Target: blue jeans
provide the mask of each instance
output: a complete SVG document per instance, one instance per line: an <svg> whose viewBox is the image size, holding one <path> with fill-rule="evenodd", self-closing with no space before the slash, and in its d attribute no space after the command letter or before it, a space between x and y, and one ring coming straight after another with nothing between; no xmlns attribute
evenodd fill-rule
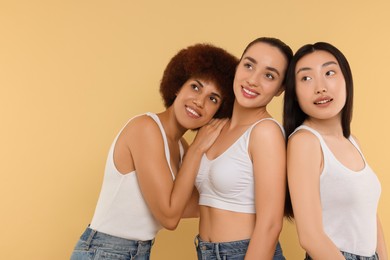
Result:
<svg viewBox="0 0 390 260"><path fill-rule="evenodd" d="M124 260L149 260L151 248L154 241L153 240L145 241L135 241L113 236L87 228L80 238L75 247L70 259L73 260L111 259Z"/></svg>
<svg viewBox="0 0 390 260"><path fill-rule="evenodd" d="M245 240L234 241L230 242L216 243L202 241L198 235L195 239L195 244L197 252L198 260L244 260L246 252L248 248L250 240L249 239ZM280 244L278 243L275 249L275 253L273 259L274 260L285 260Z"/></svg>
<svg viewBox="0 0 390 260"><path fill-rule="evenodd" d="M341 251L346 260L378 260L379 258L377 254L374 255L369 257L362 256L356 255L349 253ZM305 259L306 260L312 260L312 259L307 253Z"/></svg>

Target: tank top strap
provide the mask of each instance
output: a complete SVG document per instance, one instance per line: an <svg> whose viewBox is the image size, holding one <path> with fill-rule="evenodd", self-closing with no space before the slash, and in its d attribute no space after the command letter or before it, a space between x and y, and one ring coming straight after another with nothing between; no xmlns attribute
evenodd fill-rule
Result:
<svg viewBox="0 0 390 260"><path fill-rule="evenodd" d="M179 140L179 144L180 156L180 163L179 168L181 167L184 154L185 150L184 152L184 147L181 141L182 140Z"/></svg>
<svg viewBox="0 0 390 260"><path fill-rule="evenodd" d="M146 115L152 118L156 123L159 127L161 132L162 138L163 136L164 147L166 158L171 174L173 179L175 179L175 176L172 169L171 164L170 157L170 153L169 149L168 142L165 131L161 122L159 118L156 114L148 112L147 111Z"/></svg>
<svg viewBox="0 0 390 260"><path fill-rule="evenodd" d="M300 125L302 126L297 127L294 131L289 137L290 137L297 132L302 129L306 130L310 132L317 137L320 142L321 148L324 154L324 159L325 161L329 160L327 159L330 155L333 159L334 156L332 152L319 132L314 129L310 127L305 125Z"/></svg>
<svg viewBox="0 0 390 260"><path fill-rule="evenodd" d="M312 128L305 125L300 125L302 126L297 127L294 131L290 136L290 137L295 133L300 130L303 129L307 130L314 134L319 140L323 149L328 149L330 152L330 150L326 144L325 141L319 132L318 132ZM355 147L361 155L364 161L366 161L362 152L358 144L355 139L351 135L348 139Z"/></svg>
<svg viewBox="0 0 390 260"><path fill-rule="evenodd" d="M361 156L365 164L367 163L363 153L360 148L359 144L356 141L352 136L351 134L348 139L355 147L357 149Z"/></svg>
<svg viewBox="0 0 390 260"><path fill-rule="evenodd" d="M255 127L257 124L266 120L269 120L275 122L279 127L280 128L283 135L285 138L285 133L284 129L280 123L276 120L273 118L264 118L262 119L261 119L257 121L250 127L250 131L252 131L253 127Z"/></svg>
<svg viewBox="0 0 390 260"><path fill-rule="evenodd" d="M297 127L289 137L289 138L297 132L302 129L306 130L310 132L317 137L320 141L324 141L322 137L319 132L318 132L312 128L305 125L299 125L301 126Z"/></svg>

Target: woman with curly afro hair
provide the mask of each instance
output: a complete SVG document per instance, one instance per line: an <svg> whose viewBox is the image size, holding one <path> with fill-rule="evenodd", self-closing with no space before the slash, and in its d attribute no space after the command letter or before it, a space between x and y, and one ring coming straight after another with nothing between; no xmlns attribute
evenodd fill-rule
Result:
<svg viewBox="0 0 390 260"><path fill-rule="evenodd" d="M232 86L238 59L221 48L208 44L197 44L181 50L170 60L164 72L160 86L160 90L166 109L159 113L148 113L134 117L124 126L115 139L109 151L102 188L92 221L80 238L70 259L99 259L103 258L128 259L150 259L150 251L157 232L162 228L174 230L182 217L198 217L198 196L194 183L202 156L216 139L231 113L234 97ZM182 136L189 129L199 130L190 147Z"/></svg>

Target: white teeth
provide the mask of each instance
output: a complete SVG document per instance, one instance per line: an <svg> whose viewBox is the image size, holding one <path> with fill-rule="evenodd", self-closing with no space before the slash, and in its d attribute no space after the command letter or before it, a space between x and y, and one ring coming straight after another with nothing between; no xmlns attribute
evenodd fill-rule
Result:
<svg viewBox="0 0 390 260"><path fill-rule="evenodd" d="M243 89L246 94L254 96L258 94L256 93L251 91L245 88L243 88Z"/></svg>
<svg viewBox="0 0 390 260"><path fill-rule="evenodd" d="M200 115L194 110L189 107L186 107L187 111L198 117L200 117Z"/></svg>
<svg viewBox="0 0 390 260"><path fill-rule="evenodd" d="M316 102L316 104L324 104L331 101L332 100L324 100Z"/></svg>

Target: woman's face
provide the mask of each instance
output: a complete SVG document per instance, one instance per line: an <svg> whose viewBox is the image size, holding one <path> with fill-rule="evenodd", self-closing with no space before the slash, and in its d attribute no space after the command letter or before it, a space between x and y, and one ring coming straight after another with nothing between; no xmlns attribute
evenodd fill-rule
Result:
<svg viewBox="0 0 390 260"><path fill-rule="evenodd" d="M318 50L303 57L298 61L295 70L295 79L297 99L302 111L310 117L317 119L329 119L335 117L341 117L341 113L346 101L346 85L344 77L336 58L333 55L326 51Z"/></svg>
<svg viewBox="0 0 390 260"><path fill-rule="evenodd" d="M237 67L233 86L236 99L240 106L256 108L266 106L271 101L273 97L282 93L283 89L282 84L287 67L287 60L283 54L278 48L262 42L259 42L250 47L244 55Z"/></svg>
<svg viewBox="0 0 390 260"><path fill-rule="evenodd" d="M179 91L173 105L176 117L179 123L186 129L196 129L204 125L210 121L219 109L223 101L221 92L214 82L198 78L192 78L187 80Z"/></svg>

